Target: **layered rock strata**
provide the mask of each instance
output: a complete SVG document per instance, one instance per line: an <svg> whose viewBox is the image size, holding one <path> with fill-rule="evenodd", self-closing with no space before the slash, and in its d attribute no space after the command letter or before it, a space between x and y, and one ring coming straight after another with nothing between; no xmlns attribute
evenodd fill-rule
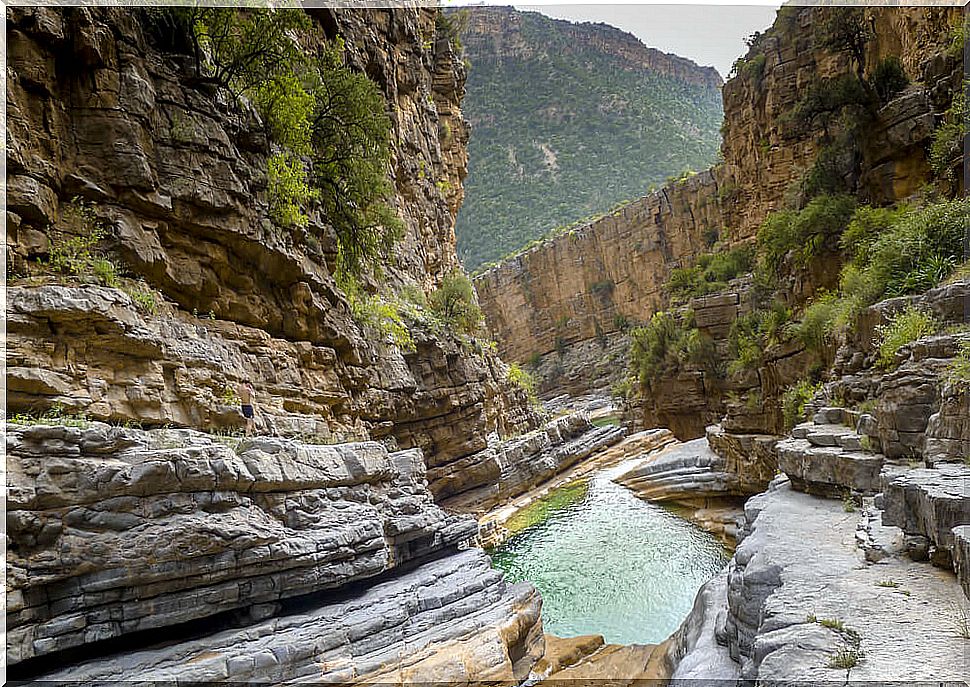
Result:
<svg viewBox="0 0 970 687"><path fill-rule="evenodd" d="M95 424L85 428L66 426L8 426L8 657L11 663L137 632L165 627L233 610L263 608L288 598L335 588L384 573L411 560L453 547L476 533L474 521L442 512L427 490L420 450L389 453L377 442L322 447L277 439L245 440L233 448L213 437L189 430L143 431Z"/></svg>
<svg viewBox="0 0 970 687"><path fill-rule="evenodd" d="M106 8L21 7L9 9L11 78L8 82L8 213L10 278L23 289L13 293L11 410L40 412L56 404L98 419L220 428L242 421L223 399L243 378L252 380L266 421L278 430L326 441L394 437L402 448L419 447L442 464L483 449L489 432L516 434L532 429L538 420L496 356L480 347L477 355L454 337L414 325L415 352L396 350L379 331L355 321L346 298L333 279L337 237L326 218L311 212L309 228L283 227L272 222L267 191L267 162L274 150L254 109L200 83L187 56L158 47L154 13ZM456 266L453 229L465 171L467 130L460 112L465 70L449 39L437 40L436 9L375 10L314 10L308 44L343 36L348 65L363 69L385 95L392 126L392 201L407 230L385 270L389 287L406 283L427 292ZM96 229L105 236L91 249L115 262L122 290L75 288L94 276L52 276L46 262L72 240L86 240ZM59 291L50 282L71 283Z"/></svg>
<svg viewBox="0 0 970 687"><path fill-rule="evenodd" d="M553 420L538 429L521 436L503 441L495 437L491 446L480 453L471 456L455 470L439 477L439 482L432 482L432 489L444 499L442 503L449 508L465 511L482 512L490 507L513 498L561 473L578 462L622 440L626 433L624 428L614 425L595 427L590 423L588 414L578 411Z"/></svg>
<svg viewBox="0 0 970 687"><path fill-rule="evenodd" d="M970 524L970 467L962 464L943 463L931 469L916 469L897 474L890 472L885 475L883 523L898 527L907 534L926 538L929 543L929 556L934 563L947 568L952 567L956 545L954 533L956 527Z"/></svg>
<svg viewBox="0 0 970 687"><path fill-rule="evenodd" d="M814 164L827 139L821 130L794 132L785 123L814 80L855 71L849 53L824 49L814 40L815 28L824 22L826 9L790 7L782 9L773 27L759 37L723 90L725 121L722 165L642 198L593 223L548 240L476 277L476 284L489 326L499 341L503 355L520 362L541 359L538 370L568 383L573 393L598 386L613 335L671 305L663 286L674 268L688 266L718 238L727 247L750 241L768 213L786 207L801 178ZM962 65L948 50L960 13L945 8L866 8L864 20L872 31L864 51L864 70L869 74L888 56L898 57L912 85L876 112L861 136L857 158L845 181L865 201L880 204L906 199L931 179L926 150L935 125L961 83ZM655 407L685 406L677 418L702 417L689 435L663 417L660 423L684 438L696 437L722 413L721 392L699 372L683 375L662 389ZM784 290L794 302L802 303L819 288L830 286L835 272L820 269L797 276ZM729 293L717 304L715 328L728 326L743 299ZM579 359L587 361L585 376Z"/></svg>
<svg viewBox="0 0 970 687"><path fill-rule="evenodd" d="M470 550L414 568L388 581L377 583L351 600L330 602L319 597L276 617L239 630L226 630L200 639L132 652L124 656L94 659L63 670L42 674L41 680L109 684L121 675L134 682L183 682L254 681L268 684L372 681L377 683L486 682L514 683L525 678L532 663L542 651L540 599L531 585L508 585L480 550Z"/></svg>

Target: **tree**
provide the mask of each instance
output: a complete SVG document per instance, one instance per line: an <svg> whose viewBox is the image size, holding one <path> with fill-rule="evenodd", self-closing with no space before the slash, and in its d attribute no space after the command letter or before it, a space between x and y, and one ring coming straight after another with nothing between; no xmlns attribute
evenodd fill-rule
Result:
<svg viewBox="0 0 970 687"><path fill-rule="evenodd" d="M857 7L827 7L819 10L823 15L822 21L817 23L815 29L816 44L821 48L834 52L847 52L854 60L857 78L864 83L865 47L873 36L873 32L866 20L864 10Z"/></svg>
<svg viewBox="0 0 970 687"><path fill-rule="evenodd" d="M476 301L474 289L470 280L462 270L454 270L443 278L441 284L432 294L430 300L431 309L452 326L455 330L470 335L476 332L483 319L483 314Z"/></svg>
<svg viewBox="0 0 970 687"><path fill-rule="evenodd" d="M375 84L364 75L351 70L342 64L343 44L338 38L318 59L319 84L315 93L316 104L311 125L312 181L320 191L323 210L336 231L339 243L338 268L351 274L358 274L365 265L386 257L390 248L403 234L403 224L385 201L392 190L387 174L390 151L391 125L384 98Z"/></svg>

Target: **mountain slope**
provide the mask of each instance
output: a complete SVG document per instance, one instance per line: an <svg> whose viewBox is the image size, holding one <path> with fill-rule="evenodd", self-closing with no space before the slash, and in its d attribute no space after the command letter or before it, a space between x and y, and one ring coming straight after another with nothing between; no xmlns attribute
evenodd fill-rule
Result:
<svg viewBox="0 0 970 687"><path fill-rule="evenodd" d="M456 226L459 253L469 270L518 248L556 227L606 210L621 201L643 195L648 187L688 168L701 169L715 161L721 118L720 78L713 68L702 68L685 59L645 47L634 36L603 24L577 24L504 8L475 8L468 10L468 25L462 36L470 66L464 110L472 127L465 201Z"/></svg>

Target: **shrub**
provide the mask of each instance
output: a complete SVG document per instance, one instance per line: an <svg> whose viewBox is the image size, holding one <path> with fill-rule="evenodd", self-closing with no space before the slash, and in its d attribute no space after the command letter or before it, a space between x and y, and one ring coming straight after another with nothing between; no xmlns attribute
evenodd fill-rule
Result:
<svg viewBox="0 0 970 687"><path fill-rule="evenodd" d="M805 420L805 407L821 388L821 383L814 384L807 380L800 380L786 390L782 397L782 412L784 425L787 431L793 427L800 421Z"/></svg>
<svg viewBox="0 0 970 687"><path fill-rule="evenodd" d="M787 324L792 313L782 303L774 302L770 309L755 311L739 317L732 324L728 337L728 351L730 358L728 365L728 372L735 374L748 370L756 369L762 363L764 352L769 348L778 344L787 337Z"/></svg>
<svg viewBox="0 0 970 687"><path fill-rule="evenodd" d="M871 84L881 102L885 104L908 86L909 79L898 56L890 56L881 61L875 68L871 77Z"/></svg>
<svg viewBox="0 0 970 687"><path fill-rule="evenodd" d="M430 296L429 304L433 312L450 325L453 330L468 335L473 335L479 328L483 319L483 314L476 300L474 288L471 281L463 271L456 269L444 277L440 285Z"/></svg>
<svg viewBox="0 0 970 687"><path fill-rule="evenodd" d="M351 276L343 275L338 278L338 284L348 298L352 315L358 324L376 331L381 338L405 351L414 351L416 347L399 302L385 299L378 294L369 294L364 292L358 281Z"/></svg>
<svg viewBox="0 0 970 687"><path fill-rule="evenodd" d="M828 668L839 669L843 669L848 670L858 665L864 653L859 649L854 647L843 647L830 657L828 664Z"/></svg>
<svg viewBox="0 0 970 687"><path fill-rule="evenodd" d="M840 240L840 247L847 257L858 264L863 265L869 261L869 249L873 242L882 234L890 230L893 225L905 213L905 208L879 208L866 205L856 208Z"/></svg>
<svg viewBox="0 0 970 687"><path fill-rule="evenodd" d="M99 257L94 259L91 264L91 268L94 275L102 285L113 287L117 287L119 283L115 266L111 261L103 257Z"/></svg>
<svg viewBox="0 0 970 687"><path fill-rule="evenodd" d="M526 394L531 404L535 406L539 404L537 393L537 385L533 376L528 372L524 370L514 363L511 363L508 369L508 380L523 390Z"/></svg>
<svg viewBox="0 0 970 687"><path fill-rule="evenodd" d="M158 310L158 304L155 292L146 287L129 287L124 289L131 299L137 308L150 315L155 315Z"/></svg>
<svg viewBox="0 0 970 687"><path fill-rule="evenodd" d="M970 198L933 204L920 209L908 211L896 220L887 231L883 231L870 245L864 270L876 289L880 290L876 297L886 295L891 297L923 291L937 285L953 271L963 256L966 218L970 212Z"/></svg>
<svg viewBox="0 0 970 687"><path fill-rule="evenodd" d="M954 95L950 108L944 114L943 122L933 133L929 154L929 160L931 168L938 177L949 178L954 175L954 167L962 158L963 147L966 130L965 107L965 94L963 89L959 89Z"/></svg>
<svg viewBox="0 0 970 687"><path fill-rule="evenodd" d="M806 349L817 354L823 351L833 332L832 326L838 302L837 294L831 293L823 293L804 308L801 320L789 326L789 333L804 345Z"/></svg>
<svg viewBox="0 0 970 687"><path fill-rule="evenodd" d="M876 331L876 342L878 351L877 365L884 368L893 368L896 364L896 354L905 345L926 336L934 334L940 330L940 326L936 319L931 314L916 307L910 307L905 310L893 315L887 323L878 327Z"/></svg>
<svg viewBox="0 0 970 687"><path fill-rule="evenodd" d="M970 381L970 340L960 341L958 353L946 369L946 377L951 382L965 382Z"/></svg>
<svg viewBox="0 0 970 687"><path fill-rule="evenodd" d="M765 220L757 233L757 243L759 254L767 269L773 271L777 270L789 255L796 266L803 267L825 250L833 239L839 237L855 210L855 201L847 195L824 195L813 199L804 209L798 212L788 210L772 213Z"/></svg>
<svg viewBox="0 0 970 687"><path fill-rule="evenodd" d="M685 343L687 332L685 326L673 313L660 311L655 313L647 324L631 331L631 361L634 370L642 384L649 387L665 373L677 368Z"/></svg>
<svg viewBox="0 0 970 687"><path fill-rule="evenodd" d="M118 285L117 270L114 264L97 250L98 243L105 237L104 223L97 215L92 205L76 195L63 211L62 220L74 234L52 241L47 265L61 273L75 276L94 275L102 285L113 287Z"/></svg>
<svg viewBox="0 0 970 687"><path fill-rule="evenodd" d="M595 282L589 286L589 292L592 294L605 299L611 295L615 287L615 283L610 279Z"/></svg>
<svg viewBox="0 0 970 687"><path fill-rule="evenodd" d="M687 297L697 297L726 289L727 282L751 270L754 262L754 252L752 246L743 246L731 250L699 255L696 266L672 269L665 288L672 294Z"/></svg>

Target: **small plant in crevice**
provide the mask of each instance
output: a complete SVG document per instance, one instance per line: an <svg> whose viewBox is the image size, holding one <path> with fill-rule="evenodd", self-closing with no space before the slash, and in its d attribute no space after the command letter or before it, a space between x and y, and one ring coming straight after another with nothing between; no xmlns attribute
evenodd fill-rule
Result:
<svg viewBox="0 0 970 687"><path fill-rule="evenodd" d="M534 377L529 373L513 362L508 369L508 380L524 391L531 405L538 406L539 402L537 392L537 384Z"/></svg>
<svg viewBox="0 0 970 687"><path fill-rule="evenodd" d="M916 307L912 306L892 316L887 323L876 328L877 365L888 370L897 366L897 354L902 347L921 338L938 333L942 326L931 313Z"/></svg>
<svg viewBox="0 0 970 687"><path fill-rule="evenodd" d="M843 669L848 670L857 666L864 656L864 652L860 649L856 647L847 646L841 648L829 658L828 667L834 669Z"/></svg>
<svg viewBox="0 0 970 687"><path fill-rule="evenodd" d="M857 503L855 498L850 491L843 492L842 503L843 511L847 513L853 513L857 511Z"/></svg>
<svg viewBox="0 0 970 687"><path fill-rule="evenodd" d="M890 579L888 580L882 580L875 583L875 586L887 588L898 588L902 585Z"/></svg>
<svg viewBox="0 0 970 687"><path fill-rule="evenodd" d="M784 393L782 397L782 414L785 428L790 429L805 419L805 407L822 387L821 383L813 383L808 380L803 379L790 386Z"/></svg>
<svg viewBox="0 0 970 687"><path fill-rule="evenodd" d="M970 382L970 340L964 340L960 342L957 354L947 367L945 373L946 379L951 383Z"/></svg>
<svg viewBox="0 0 970 687"><path fill-rule="evenodd" d="M154 315L158 313L158 299L156 293L146 286L125 286L123 289L138 309L147 314Z"/></svg>
<svg viewBox="0 0 970 687"><path fill-rule="evenodd" d="M103 285L113 287L118 285L117 269L113 263L98 251L98 244L106 235L105 222L100 219L91 203L75 196L63 211L62 222L72 231L71 235L52 238L47 265L54 270L63 274L74 276L92 275Z"/></svg>

